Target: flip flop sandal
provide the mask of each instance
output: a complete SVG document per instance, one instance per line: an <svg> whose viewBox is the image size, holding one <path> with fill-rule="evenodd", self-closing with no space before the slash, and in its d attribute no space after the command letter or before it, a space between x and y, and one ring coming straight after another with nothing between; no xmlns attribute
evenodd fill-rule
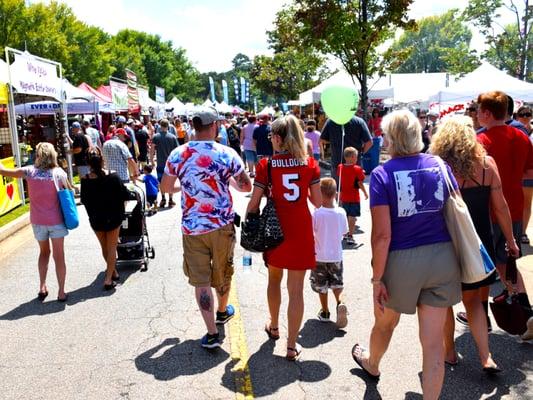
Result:
<svg viewBox="0 0 533 400"><path fill-rule="evenodd" d="M273 340L278 340L280 337L279 333L278 334L274 334L271 332L279 332L279 329L280 328L274 328L270 327L267 325L265 325L265 331L270 339Z"/></svg>
<svg viewBox="0 0 533 400"><path fill-rule="evenodd" d="M291 356L287 353L286 358L289 361L297 361L300 356L302 351L300 346L296 345L295 348L289 347L287 347L287 352L292 352L295 354Z"/></svg>
<svg viewBox="0 0 533 400"><path fill-rule="evenodd" d="M40 302L41 300L41 302L45 300L45 299L48 295L49 294L48 291L44 291L46 292L38 292L38 293L37 297Z"/></svg>
<svg viewBox="0 0 533 400"><path fill-rule="evenodd" d="M360 348L360 354L361 354L368 350L358 344L355 344L353 348L352 349L352 356L354 360L358 365L366 374L371 379L376 381L380 379L380 375L375 375L371 373L367 370L364 367L361 360L355 355L356 350Z"/></svg>

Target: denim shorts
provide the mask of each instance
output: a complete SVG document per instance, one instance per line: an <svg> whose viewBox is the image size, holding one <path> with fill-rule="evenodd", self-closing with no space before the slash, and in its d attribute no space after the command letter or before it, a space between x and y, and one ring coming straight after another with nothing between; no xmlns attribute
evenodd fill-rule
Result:
<svg viewBox="0 0 533 400"><path fill-rule="evenodd" d="M342 208L345 210L348 217L358 217L361 215L360 212L360 203L346 203L342 202Z"/></svg>
<svg viewBox="0 0 533 400"><path fill-rule="evenodd" d="M250 150L244 150L244 154L245 156L246 162L250 162L257 163L257 155L256 151Z"/></svg>
<svg viewBox="0 0 533 400"><path fill-rule="evenodd" d="M52 225L44 225L32 224L33 233L37 241L46 241L50 239L62 238L68 235L68 231L64 224Z"/></svg>
<svg viewBox="0 0 533 400"><path fill-rule="evenodd" d="M533 187L533 179L524 179L523 182L523 187Z"/></svg>

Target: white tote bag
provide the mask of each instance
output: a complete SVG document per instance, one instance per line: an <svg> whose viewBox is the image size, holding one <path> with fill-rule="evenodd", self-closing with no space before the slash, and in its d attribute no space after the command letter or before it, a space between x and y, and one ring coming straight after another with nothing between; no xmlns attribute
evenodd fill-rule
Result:
<svg viewBox="0 0 533 400"><path fill-rule="evenodd" d="M445 205L444 213L446 224L454 246L457 258L461 268L461 282L470 284L482 281L495 271L495 266L487 252L476 231L467 207L462 198L456 194L448 173L448 171L443 161L440 157L435 157L438 162L447 187L450 195Z"/></svg>

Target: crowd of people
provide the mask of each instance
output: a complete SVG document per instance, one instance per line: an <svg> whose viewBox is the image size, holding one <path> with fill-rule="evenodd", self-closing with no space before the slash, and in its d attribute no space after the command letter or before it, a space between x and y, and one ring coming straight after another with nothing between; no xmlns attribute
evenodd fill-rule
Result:
<svg viewBox="0 0 533 400"><path fill-rule="evenodd" d="M533 157L531 108L521 106L513 120L512 100L503 92L482 93L463 114L438 121L438 115L419 110L416 114L404 109L384 115L374 111L368 125L362 117L354 116L343 128L329 119L319 132L315 121L289 116L248 115L241 121L219 116L214 108L199 107L190 120L149 122L146 126L120 116L105 137L85 123L72 123L71 148L81 181L81 197L107 266L102 288L112 290L120 278L115 266L116 248L126 197L124 183L142 179L152 211L156 211L159 191L159 207L175 206L173 195L181 191L183 271L192 287L207 331L201 340L202 347L215 348L222 344L216 325L228 322L236 312L228 301L234 267L233 258L238 222L229 188L252 193L244 216L258 213L263 196L269 196L274 203L284 237L282 244L262 254L268 273L267 299L269 314L264 329L270 341L280 339L281 281L286 274L288 295L286 359L296 361L302 352L297 342L303 318L306 271L310 270L310 288L319 295L321 307L316 318L323 322L332 321L327 292L332 291L335 298L336 324L341 330L347 326L348 307L343 300L343 245L355 245L356 220L361 215L360 192L370 199L373 295L375 320L367 347L357 342L352 350L353 359L372 379L379 379L381 362L401 315L418 313L419 337L423 352L422 385L425 399L437 399L442 388L445 364L454 365L460 361L454 345L454 305L462 301L467 312L455 316L458 321L469 325L478 350L481 369L488 374L499 374L498 355L490 353L488 335L492 327L488 313L489 288L499 277L506 289L493 301L504 301L513 292L531 318L522 339L533 340L533 313L520 272L516 286L506 280L507 257L520 258L520 244L530 244L526 232L530 215L533 180ZM27 178L31 204L31 222L39 247L40 299L47 297L46 276L51 244L59 283L58 301L66 301L63 239L68 233L62 221L56 193L57 185L71 187L64 172L58 168L54 147L43 142L37 148L35 166L10 170L0 167L0 174ZM462 284L459 264L444 217L445 204L451 195L462 196L469 209L475 228L498 271L479 283ZM371 149L373 137L383 137L390 159L372 171L367 193L360 155ZM319 163L327 143L331 149L331 177L322 177ZM445 183L448 177L455 193L449 191Z"/></svg>

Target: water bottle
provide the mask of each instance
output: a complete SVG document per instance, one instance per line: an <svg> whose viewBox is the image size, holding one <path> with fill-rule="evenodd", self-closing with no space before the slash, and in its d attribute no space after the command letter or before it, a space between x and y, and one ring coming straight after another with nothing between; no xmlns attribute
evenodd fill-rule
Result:
<svg viewBox="0 0 533 400"><path fill-rule="evenodd" d="M243 269L244 272L249 272L251 271L252 261L252 256L251 252L247 251L245 251L243 255L242 261Z"/></svg>

